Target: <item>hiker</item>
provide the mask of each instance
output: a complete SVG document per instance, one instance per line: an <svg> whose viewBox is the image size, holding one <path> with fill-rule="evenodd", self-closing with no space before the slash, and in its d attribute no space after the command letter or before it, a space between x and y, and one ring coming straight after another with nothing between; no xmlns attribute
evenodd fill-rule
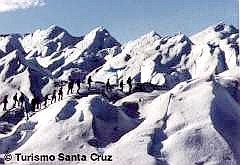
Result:
<svg viewBox="0 0 240 165"><path fill-rule="evenodd" d="M17 92L13 97L14 104L13 107L15 108L18 101L17 94Z"/></svg>
<svg viewBox="0 0 240 165"><path fill-rule="evenodd" d="M88 91L91 87L91 82L93 82L91 76L89 76L87 81L88 85Z"/></svg>
<svg viewBox="0 0 240 165"><path fill-rule="evenodd" d="M41 109L41 100L39 96L38 95L35 99L36 103L36 107L37 109Z"/></svg>
<svg viewBox="0 0 240 165"><path fill-rule="evenodd" d="M132 81L131 76L127 79L127 83L129 87L129 93L131 93L132 87Z"/></svg>
<svg viewBox="0 0 240 165"><path fill-rule="evenodd" d="M4 98L3 103L4 104L3 111L6 111L7 110L8 96L7 94Z"/></svg>
<svg viewBox="0 0 240 165"><path fill-rule="evenodd" d="M58 92L58 97L59 95L58 100L59 101L63 99L63 88L61 86Z"/></svg>
<svg viewBox="0 0 240 165"><path fill-rule="evenodd" d="M28 98L26 97L24 97L24 105L26 114L26 118L28 121L29 117L29 113L31 112L32 108L30 103L29 102ZM23 105L22 106L23 108ZM24 112L24 109L23 110Z"/></svg>
<svg viewBox="0 0 240 165"><path fill-rule="evenodd" d="M122 92L123 90L123 80L121 80L119 85L121 89Z"/></svg>
<svg viewBox="0 0 240 165"><path fill-rule="evenodd" d="M73 91L74 81L72 80L70 80L68 84L68 89L67 94L69 94L69 91L72 95Z"/></svg>
<svg viewBox="0 0 240 165"><path fill-rule="evenodd" d="M78 88L77 91L78 93L80 89L80 85L81 81L80 79L77 79L76 83Z"/></svg>
<svg viewBox="0 0 240 165"><path fill-rule="evenodd" d="M23 93L21 91L21 96L19 98L19 102L18 102L20 107L23 108L23 105L25 97Z"/></svg>
<svg viewBox="0 0 240 165"><path fill-rule="evenodd" d="M49 98L48 99L49 94L47 94L46 96L45 94L44 101L44 106L46 109L47 105L47 102Z"/></svg>
<svg viewBox="0 0 240 165"><path fill-rule="evenodd" d="M36 98L33 98L31 102L31 111L34 112L35 112L36 104Z"/></svg>
<svg viewBox="0 0 240 165"><path fill-rule="evenodd" d="M54 89L52 94L51 103L52 105L53 101L56 102L56 90Z"/></svg>
<svg viewBox="0 0 240 165"><path fill-rule="evenodd" d="M107 79L106 88L107 92L109 90L111 90L110 81L111 80Z"/></svg>

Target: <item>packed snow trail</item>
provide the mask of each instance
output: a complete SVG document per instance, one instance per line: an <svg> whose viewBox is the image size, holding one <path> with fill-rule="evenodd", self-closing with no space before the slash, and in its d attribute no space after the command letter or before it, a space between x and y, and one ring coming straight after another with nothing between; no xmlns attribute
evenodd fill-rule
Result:
<svg viewBox="0 0 240 165"><path fill-rule="evenodd" d="M47 108L47 107L40 106L43 107L34 111L36 112L30 112L27 114L23 112L25 108L23 109L18 108L20 107L9 109L5 112L1 114L3 115L0 117L0 122L2 123L0 128L0 133L6 133L11 130L11 126L12 127L18 123L18 122L22 120L25 115L30 117L34 115L40 111L41 111ZM93 87L91 89L84 92L84 93L70 94L64 97L63 99L66 99L70 97L74 97L78 99L80 99L83 97L87 97L88 95L99 94L103 93L107 92L103 89L100 89ZM87 89L85 88L81 88L80 90L82 93L82 89ZM58 100L59 101L52 103L55 104L60 101ZM50 104L46 105L48 106L52 105ZM103 90L105 91L103 92L102 90ZM27 121L28 119L28 117L27 117Z"/></svg>

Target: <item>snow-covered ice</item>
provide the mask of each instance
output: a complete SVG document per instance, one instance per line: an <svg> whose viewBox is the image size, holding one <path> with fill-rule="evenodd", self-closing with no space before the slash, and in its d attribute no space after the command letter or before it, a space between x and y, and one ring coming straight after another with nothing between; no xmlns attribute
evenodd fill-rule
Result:
<svg viewBox="0 0 240 165"><path fill-rule="evenodd" d="M4 162L3 155L7 153L42 154L79 154L88 156L88 161L59 162L61 161L45 162L43 164L91 164L144 165L157 164L161 165L194 164L198 165L223 164L240 165L240 66L239 43L239 30L230 25L221 22L189 37L181 33L163 36L153 31L125 44L121 44L103 27L98 27L80 37L73 36L61 27L53 25L46 29L40 29L28 34L12 34L0 35L0 100L2 104L4 96L8 94L7 112L2 111L3 103L0 107L0 162ZM27 106L36 95L42 98L50 93L49 99L54 89L58 90L63 85L64 99L52 104L48 103L47 107L30 114L29 119L22 117L23 113L18 107L14 108L13 96L22 92L28 100ZM81 81L80 90L74 84L74 93L67 95L67 89L66 82L70 79ZM112 161L92 161L89 157L92 153L108 155L112 155ZM15 159L5 164L39 164L39 161L19 161ZM133 90L128 94L129 86L125 81L131 76L133 80ZM88 76L92 76L92 87L88 90L87 81ZM104 89L108 78L112 89ZM120 81L124 82L122 92L119 86Z"/></svg>

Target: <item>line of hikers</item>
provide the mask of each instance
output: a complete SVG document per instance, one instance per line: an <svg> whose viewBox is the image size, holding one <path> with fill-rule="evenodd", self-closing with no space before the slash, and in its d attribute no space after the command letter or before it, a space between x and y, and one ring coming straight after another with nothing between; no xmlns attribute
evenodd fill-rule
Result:
<svg viewBox="0 0 240 165"><path fill-rule="evenodd" d="M61 85L58 91L58 92L58 94L56 89L53 90L51 97L51 99L49 99L49 95L51 94L47 94L42 98L41 98L38 96L34 96L34 97L31 101L30 106L31 104L31 111L35 112L35 109L41 109L41 105L43 101L44 102L44 106L46 109L48 102L48 100L51 100L51 104L56 102L57 100L57 93L58 95L58 101L62 100L63 98L63 88ZM13 96L13 102L14 100L13 108L15 108L17 104L22 110L24 106L24 103L28 100L26 96L25 96L23 92L22 91L19 99L17 93ZM73 91L74 83L76 83L78 88L77 91L78 94L80 89L81 80L79 79L75 81L71 79L70 80L68 83L68 86L67 95L69 94L73 94ZM3 111L6 111L7 109L8 99L8 95L6 95L3 100ZM132 87L132 81L131 77L129 77L126 82L128 84L129 88L128 94L129 93L131 93ZM88 88L90 91L92 82L93 82L91 76L89 76L87 80ZM111 90L110 79L107 79L107 81L105 87L107 91ZM119 86L122 92L123 92L123 88L124 86L123 80L121 80L119 84Z"/></svg>
<svg viewBox="0 0 240 165"><path fill-rule="evenodd" d="M129 93L130 94L132 90L132 81L131 77L129 77L126 82L129 88L128 94ZM110 79L107 79L106 86L106 90L111 90ZM122 79L119 84L119 86L122 92L123 92L123 90L124 84Z"/></svg>
<svg viewBox="0 0 240 165"><path fill-rule="evenodd" d="M129 77L128 78L126 82L129 88L129 89L128 93L130 94L132 90L132 80L131 76ZM113 89L111 88L110 79L107 79L107 81L105 87L107 91ZM87 80L88 86L88 90L90 90L91 86L91 84L93 81L90 75ZM122 92L123 92L124 83L122 79L119 84L119 86ZM80 83L79 81L79 85L77 81L78 89L80 89ZM73 87L73 85L69 86L72 87ZM70 91L72 89L71 87Z"/></svg>

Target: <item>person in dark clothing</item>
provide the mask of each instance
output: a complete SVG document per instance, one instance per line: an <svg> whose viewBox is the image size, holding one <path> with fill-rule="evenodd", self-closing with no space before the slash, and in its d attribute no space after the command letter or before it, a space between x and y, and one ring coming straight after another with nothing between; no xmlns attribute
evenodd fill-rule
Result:
<svg viewBox="0 0 240 165"><path fill-rule="evenodd" d="M61 86L58 92L58 97L59 95L58 100L59 101L63 99L63 88Z"/></svg>
<svg viewBox="0 0 240 165"><path fill-rule="evenodd" d="M4 108L3 106L3 111L6 111L7 110L8 96L9 95L6 95L3 100Z"/></svg>
<svg viewBox="0 0 240 165"><path fill-rule="evenodd" d="M121 89L121 91L123 91L123 87L124 83L123 85L123 80L121 80L119 85Z"/></svg>
<svg viewBox="0 0 240 165"><path fill-rule="evenodd" d="M89 76L87 81L88 85L88 89L92 88L91 87L91 82L93 82L91 76Z"/></svg>
<svg viewBox="0 0 240 165"><path fill-rule="evenodd" d="M47 105L47 102L49 98L47 97L50 95L46 94L48 95L45 95L44 100L44 106L46 109Z"/></svg>
<svg viewBox="0 0 240 165"><path fill-rule="evenodd" d="M56 102L56 90L54 89L52 94L51 103L52 105L53 101Z"/></svg>
<svg viewBox="0 0 240 165"><path fill-rule="evenodd" d="M81 80L79 78L76 82L78 88L77 91L78 93L80 89Z"/></svg>
<svg viewBox="0 0 240 165"><path fill-rule="evenodd" d="M35 112L36 106L36 98L33 98L31 102L31 111L34 112Z"/></svg>
<svg viewBox="0 0 240 165"><path fill-rule="evenodd" d="M129 87L129 93L131 93L132 89L132 80L130 76L127 80L127 83Z"/></svg>
<svg viewBox="0 0 240 165"><path fill-rule="evenodd" d="M25 97L23 93L21 91L21 96L19 98L19 102L18 102L20 107L23 108L24 102L25 98L24 100Z"/></svg>
<svg viewBox="0 0 240 165"><path fill-rule="evenodd" d="M18 103L17 92L13 97L14 104L13 107L16 107L17 101Z"/></svg>
<svg viewBox="0 0 240 165"><path fill-rule="evenodd" d="M106 88L107 92L109 90L111 90L110 81L108 78L106 84Z"/></svg>
<svg viewBox="0 0 240 165"><path fill-rule="evenodd" d="M36 103L36 107L37 109L41 109L41 100L39 96L38 95L35 99Z"/></svg>
<svg viewBox="0 0 240 165"><path fill-rule="evenodd" d="M22 108L24 106L24 109L21 109L26 112L26 117L28 121L29 118L29 114L32 110L31 103L30 105L29 101L27 97L24 97L24 105L22 105Z"/></svg>
<svg viewBox="0 0 240 165"><path fill-rule="evenodd" d="M68 84L68 89L67 94L69 94L69 91L72 95L73 91L74 81L72 80L70 80Z"/></svg>

